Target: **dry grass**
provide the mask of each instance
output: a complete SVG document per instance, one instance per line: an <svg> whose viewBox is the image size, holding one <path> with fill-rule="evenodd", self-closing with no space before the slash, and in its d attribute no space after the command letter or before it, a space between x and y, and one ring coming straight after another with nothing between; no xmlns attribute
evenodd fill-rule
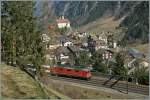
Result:
<svg viewBox="0 0 150 100"><path fill-rule="evenodd" d="M147 43L145 44L137 44L139 45L135 44L134 44L128 46L136 49L143 53L148 54L149 44Z"/></svg>
<svg viewBox="0 0 150 100"><path fill-rule="evenodd" d="M115 20L117 21L113 20L115 18L113 17L104 17L102 18L101 18L97 20L82 27L81 26L81 30L86 31L92 33L99 33L104 31L108 32L106 31L115 31L115 27L116 27L120 24L121 20Z"/></svg>
<svg viewBox="0 0 150 100"><path fill-rule="evenodd" d="M47 85L49 86L49 87L54 89L54 90L58 91L63 94L70 97L70 98L77 99L128 99L130 98L134 99L138 97L134 96L133 96L122 93L116 92L118 91L114 91L101 87L103 88L97 89L89 88L85 86L75 85L76 84L72 85L74 84L64 83L65 82L51 80L51 83Z"/></svg>
<svg viewBox="0 0 150 100"><path fill-rule="evenodd" d="M120 29L117 29L117 28L123 19L123 18L118 20L114 20L114 17L112 16L108 17L103 17L99 19L97 19L97 20L86 25L81 27L80 30L87 32L93 35L102 34L104 32L105 35L110 35L110 34L114 35L114 39L117 41L122 39L124 35L122 31L124 30Z"/></svg>
<svg viewBox="0 0 150 100"><path fill-rule="evenodd" d="M5 98L21 99L26 98L30 99L33 98L45 98L45 94L43 93L38 85L31 77L24 72L17 68L10 66L8 66L4 64L1 65L2 67L1 73L2 77L2 97Z"/></svg>

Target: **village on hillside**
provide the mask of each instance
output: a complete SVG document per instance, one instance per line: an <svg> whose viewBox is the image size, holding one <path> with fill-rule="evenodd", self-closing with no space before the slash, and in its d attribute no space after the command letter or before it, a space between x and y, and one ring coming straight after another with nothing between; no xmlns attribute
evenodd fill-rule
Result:
<svg viewBox="0 0 150 100"><path fill-rule="evenodd" d="M107 65L108 69L106 73L104 74L112 74L112 70L110 66L116 62L115 55L116 57L117 53L121 53L122 56L123 54L123 58L125 61L124 66L126 67L128 71L128 75L131 75L136 71L137 67L140 69L146 68L147 72L148 70L148 59L147 54L144 53L134 48L128 47L128 48L115 39L114 40L113 34L111 34L108 30L107 35L105 31L101 32L103 33L98 33L98 35L97 35L83 31L78 30L76 29L72 29L71 24L69 20L63 16L61 16L56 20L56 24L49 24L48 28L51 30L57 29L60 33L59 37L55 38L55 42L51 41L52 39L47 35L49 34L43 34L43 42L47 44L46 47L46 52L47 50L46 57L46 61L52 66L59 63L60 64L69 65L70 67L74 67L72 66L75 65L75 61L76 57L79 57L81 53L87 53L83 56L86 56L90 58L92 56L92 52L97 51L95 52L99 52L102 56L103 62L101 62L105 65ZM92 71L96 71L98 69L93 68L92 65L93 64L86 63L89 61L88 60L81 66L84 66L88 68ZM69 47L71 50L71 51L68 49ZM74 54L76 55L78 56L74 56ZM71 56L73 55L74 57Z"/></svg>
<svg viewBox="0 0 150 100"><path fill-rule="evenodd" d="M149 60L150 60L148 48L149 43L148 39L149 31L148 29L149 25L148 21L149 19L148 15L149 3L148 1L131 1L133 2L125 1L64 1L52 0L48 1L46 0L40 1L36 0L32 1L3 1L1 3L1 39L0 43L1 55L1 88L2 90L0 98L5 99L68 99L66 100L75 99L149 99Z"/></svg>

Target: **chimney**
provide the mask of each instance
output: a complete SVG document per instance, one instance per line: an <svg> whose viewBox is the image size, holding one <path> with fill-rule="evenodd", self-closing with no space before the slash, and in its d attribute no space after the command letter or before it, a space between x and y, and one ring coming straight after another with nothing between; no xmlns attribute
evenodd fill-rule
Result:
<svg viewBox="0 0 150 100"><path fill-rule="evenodd" d="M62 16L62 19L64 19L64 16Z"/></svg>

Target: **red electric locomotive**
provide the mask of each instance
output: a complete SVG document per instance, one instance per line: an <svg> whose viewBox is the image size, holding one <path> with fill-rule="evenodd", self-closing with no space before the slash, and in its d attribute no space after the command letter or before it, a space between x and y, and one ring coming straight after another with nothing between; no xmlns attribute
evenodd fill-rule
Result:
<svg viewBox="0 0 150 100"><path fill-rule="evenodd" d="M86 79L90 79L92 75L91 74L90 70L85 68L79 67L80 66L76 67L69 67L62 65L64 66L60 65L57 65L50 68L50 73L54 75L60 75L69 76L82 78Z"/></svg>

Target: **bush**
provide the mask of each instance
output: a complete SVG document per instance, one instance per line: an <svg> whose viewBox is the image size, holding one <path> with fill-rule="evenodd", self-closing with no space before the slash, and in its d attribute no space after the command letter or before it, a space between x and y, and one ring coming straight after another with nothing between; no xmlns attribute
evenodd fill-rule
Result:
<svg viewBox="0 0 150 100"><path fill-rule="evenodd" d="M106 66L102 63L100 61L96 61L93 66L94 69L102 73L107 73L107 66Z"/></svg>
<svg viewBox="0 0 150 100"><path fill-rule="evenodd" d="M89 65L89 59L90 59L88 55L88 52L84 51L83 51L79 53L79 57L77 58L79 62L79 65L85 65L83 66Z"/></svg>
<svg viewBox="0 0 150 100"><path fill-rule="evenodd" d="M120 53L118 53L115 58L116 59L116 63L114 65L112 69L114 75L122 75L123 76L127 74L127 70L124 66L124 56Z"/></svg>
<svg viewBox="0 0 150 100"><path fill-rule="evenodd" d="M138 79L138 83L140 84L149 85L149 72L146 71L146 68L137 68L134 73L134 75L133 73L134 77Z"/></svg>
<svg viewBox="0 0 150 100"><path fill-rule="evenodd" d="M90 62L92 65L93 69L94 69L102 73L106 73L107 71L107 66L106 65L101 62L103 62L102 55L101 53L97 52L93 53L93 55L91 57Z"/></svg>
<svg viewBox="0 0 150 100"><path fill-rule="evenodd" d="M145 72L144 75L139 77L138 82L138 83L146 85L149 85L149 73L147 72Z"/></svg>

